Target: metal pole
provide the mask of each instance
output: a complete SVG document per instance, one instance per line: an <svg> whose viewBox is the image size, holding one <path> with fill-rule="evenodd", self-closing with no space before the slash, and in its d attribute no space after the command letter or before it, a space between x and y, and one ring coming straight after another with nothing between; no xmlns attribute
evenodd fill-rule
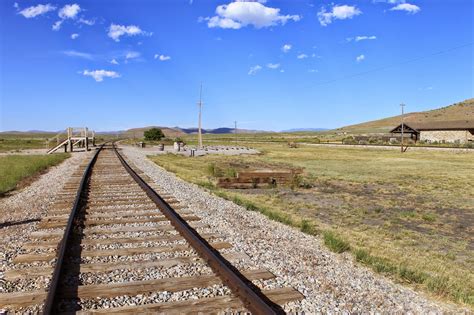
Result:
<svg viewBox="0 0 474 315"><path fill-rule="evenodd" d="M404 151L404 108L405 104L401 103L403 104L400 104L401 108L401 153L405 152Z"/></svg>
<svg viewBox="0 0 474 315"><path fill-rule="evenodd" d="M198 130L198 148L201 149L202 149L202 137L201 124L201 120L202 112L201 114L202 108L202 84L201 82L200 91L200 96L198 105L199 107L199 113Z"/></svg>

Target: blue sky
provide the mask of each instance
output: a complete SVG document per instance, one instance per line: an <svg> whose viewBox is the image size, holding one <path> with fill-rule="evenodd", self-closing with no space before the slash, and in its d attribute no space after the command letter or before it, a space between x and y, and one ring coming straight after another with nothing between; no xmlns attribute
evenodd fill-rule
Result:
<svg viewBox="0 0 474 315"><path fill-rule="evenodd" d="M203 81L203 128L230 126L237 120L240 128L272 130L307 127L335 128L345 125L398 114L400 102L406 102L408 111L419 111L435 108L473 97L473 2L469 0L414 0L320 1L314 0L245 2L188 0L138 1L19 1L1 0L0 5L0 94L0 130L59 130L69 126L87 126L96 130L114 130L151 125L191 127L197 125L197 103L199 96L199 84Z"/></svg>

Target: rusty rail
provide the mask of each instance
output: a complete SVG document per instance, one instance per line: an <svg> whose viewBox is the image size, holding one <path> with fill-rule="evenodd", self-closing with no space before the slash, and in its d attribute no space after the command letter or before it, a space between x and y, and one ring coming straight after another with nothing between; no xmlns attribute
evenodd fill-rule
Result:
<svg viewBox="0 0 474 315"><path fill-rule="evenodd" d="M163 214L183 237L189 242L192 247L198 254L212 269L231 290L243 303L246 308L254 314L285 314L284 310L278 305L274 303L269 299L254 285L234 267L216 250L191 227L173 208L150 187L128 164L118 151L114 143L113 145L114 151L124 167L155 204L156 204Z"/></svg>

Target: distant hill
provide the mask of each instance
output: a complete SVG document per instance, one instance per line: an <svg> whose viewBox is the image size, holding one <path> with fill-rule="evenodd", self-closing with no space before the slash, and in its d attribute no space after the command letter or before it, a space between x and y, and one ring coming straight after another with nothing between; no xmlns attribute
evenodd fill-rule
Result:
<svg viewBox="0 0 474 315"><path fill-rule="evenodd" d="M474 120L474 98L473 98L441 108L422 112L405 113L404 120L406 122L428 122L441 121L468 120ZM334 131L352 133L356 134L359 133L385 133L389 131L401 122L401 115L381 119L334 129Z"/></svg>
<svg viewBox="0 0 474 315"><path fill-rule="evenodd" d="M131 138L138 138L143 137L143 132L154 127L159 128L162 130L166 137L171 138L179 137L188 134L197 134L199 128L184 128L176 127L168 128L170 127L148 126L150 127L137 128L129 129L121 133L121 134ZM202 134L231 134L235 132L235 128L221 127L222 128L210 129L202 129ZM237 129L237 133L254 133L265 132L263 131L253 130L241 129Z"/></svg>
<svg viewBox="0 0 474 315"><path fill-rule="evenodd" d="M160 128L163 132L165 136L166 137L170 138L174 138L182 136L186 134L185 132L178 128L172 128L156 126L147 126L149 127L135 128L129 129L122 132L121 131L121 135L130 138L142 138L143 136L144 131L148 130L155 127L156 128Z"/></svg>
<svg viewBox="0 0 474 315"><path fill-rule="evenodd" d="M310 132L325 131L330 129L322 128L294 128L292 129L282 130L281 132L285 133L300 132Z"/></svg>
<svg viewBox="0 0 474 315"><path fill-rule="evenodd" d="M208 129L202 129L202 133L205 134L228 134L235 133L236 131L234 128L224 127L220 127L222 128ZM176 127L174 128L178 128L187 134L193 134L198 132L198 128L182 128ZM238 129L237 128L237 133L261 133L266 131L254 130L242 129Z"/></svg>
<svg viewBox="0 0 474 315"><path fill-rule="evenodd" d="M197 128L164 127L158 126L148 126L146 127L136 128L132 128L127 130L109 131L104 131L96 132L97 135L116 135L116 134L130 138L142 138L144 131L148 130L152 128L160 128L167 138L174 138L182 136L188 134L193 134L198 132ZM58 132L54 132L35 130L29 131L8 131L0 132L0 134L5 134L22 136L26 136L31 135L38 136L41 134L47 136L55 135ZM235 132L235 128L221 127L222 128L210 129L202 129L203 134L231 134ZM241 129L237 129L237 133L260 133L266 131L253 130Z"/></svg>

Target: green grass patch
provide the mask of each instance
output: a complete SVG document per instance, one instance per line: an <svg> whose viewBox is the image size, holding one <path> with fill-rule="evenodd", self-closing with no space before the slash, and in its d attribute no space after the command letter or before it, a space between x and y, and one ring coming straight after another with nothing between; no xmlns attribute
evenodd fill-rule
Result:
<svg viewBox="0 0 474 315"><path fill-rule="evenodd" d="M436 215L432 213L425 213L427 214L423 214L422 217L423 220L428 222L432 222L436 221Z"/></svg>
<svg viewBox="0 0 474 315"><path fill-rule="evenodd" d="M314 222L311 221L306 219L302 219L300 225L300 230L304 233L311 235L317 235L318 233L317 229L314 223Z"/></svg>
<svg viewBox="0 0 474 315"><path fill-rule="evenodd" d="M0 157L0 196L14 189L21 182L46 170L47 168L58 164L70 156L69 154L61 153L63 154L43 155L9 155Z"/></svg>
<svg viewBox="0 0 474 315"><path fill-rule="evenodd" d="M341 253L346 251L350 249L350 246L348 242L342 239L342 237L337 234L333 231L324 231L323 234L324 244L332 251L336 253Z"/></svg>
<svg viewBox="0 0 474 315"><path fill-rule="evenodd" d="M367 266L380 273L383 273L394 276L408 283L424 285L429 291L437 295L447 297L454 301L470 305L474 305L474 291L464 284L456 281L445 275L432 275L418 268L411 268L404 264L397 264L385 258L375 256L363 249L358 248L353 253L357 261Z"/></svg>

